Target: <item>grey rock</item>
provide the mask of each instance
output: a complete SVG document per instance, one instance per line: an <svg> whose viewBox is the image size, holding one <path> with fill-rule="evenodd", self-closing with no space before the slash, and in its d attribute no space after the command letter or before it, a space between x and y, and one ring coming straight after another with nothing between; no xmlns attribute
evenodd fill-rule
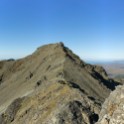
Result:
<svg viewBox="0 0 124 124"><path fill-rule="evenodd" d="M114 90L106 100L102 107L102 109L100 113L100 118L97 124L124 124L124 86L118 86L115 91Z"/></svg>

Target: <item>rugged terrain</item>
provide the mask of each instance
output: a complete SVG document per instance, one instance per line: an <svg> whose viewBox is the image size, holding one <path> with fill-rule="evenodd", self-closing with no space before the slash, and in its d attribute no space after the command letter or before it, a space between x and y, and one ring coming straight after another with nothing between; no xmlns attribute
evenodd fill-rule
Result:
<svg viewBox="0 0 124 124"><path fill-rule="evenodd" d="M0 115L1 113L0 120L0 124L93 124L98 121L99 116L98 115L101 109L101 106L106 98L109 96L110 92L114 90L119 83L113 80L108 78L106 71L102 67L93 65L87 64L83 61L62 43L55 44L51 44L40 47L31 55L19 60L13 60L13 59L2 61L0 63Z"/></svg>
<svg viewBox="0 0 124 124"><path fill-rule="evenodd" d="M101 109L99 121L97 124L124 124L124 86L118 86L115 91L114 90L106 100L102 107L102 111Z"/></svg>

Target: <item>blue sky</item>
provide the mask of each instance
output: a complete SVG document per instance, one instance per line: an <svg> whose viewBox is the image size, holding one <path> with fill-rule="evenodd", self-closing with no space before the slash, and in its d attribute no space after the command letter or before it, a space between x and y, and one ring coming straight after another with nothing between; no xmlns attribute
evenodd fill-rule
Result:
<svg viewBox="0 0 124 124"><path fill-rule="evenodd" d="M52 43L62 41L71 49L83 59L86 60L120 60L124 59L124 16L124 0L0 0L0 59L15 58L20 58L32 53L36 48L44 44Z"/></svg>

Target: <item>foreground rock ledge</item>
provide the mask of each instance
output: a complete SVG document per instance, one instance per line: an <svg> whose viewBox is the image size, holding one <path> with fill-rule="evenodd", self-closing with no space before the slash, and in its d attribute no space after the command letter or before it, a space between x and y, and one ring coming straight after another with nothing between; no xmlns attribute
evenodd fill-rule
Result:
<svg viewBox="0 0 124 124"><path fill-rule="evenodd" d="M118 86L115 91L114 90L106 100L102 107L102 109L100 113L100 118L98 123L96 124L124 124L124 86Z"/></svg>

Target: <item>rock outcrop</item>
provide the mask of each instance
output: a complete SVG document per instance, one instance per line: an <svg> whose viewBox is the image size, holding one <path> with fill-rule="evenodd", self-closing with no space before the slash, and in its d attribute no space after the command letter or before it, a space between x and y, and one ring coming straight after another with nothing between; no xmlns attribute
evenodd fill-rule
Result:
<svg viewBox="0 0 124 124"><path fill-rule="evenodd" d="M98 123L96 124L124 124L124 86L118 86L115 91L114 90L106 100L102 107L102 109L100 113L100 118Z"/></svg>
<svg viewBox="0 0 124 124"><path fill-rule="evenodd" d="M43 46L39 48L31 55L22 59L18 60L4 61L0 62L0 115L1 113L0 120L0 124L94 124L98 119L98 115L100 111L103 101L108 97L110 92L115 89L115 88L119 83L113 80L109 79L105 71L102 67L88 64L83 61L76 55L70 50L61 43L53 44Z"/></svg>

